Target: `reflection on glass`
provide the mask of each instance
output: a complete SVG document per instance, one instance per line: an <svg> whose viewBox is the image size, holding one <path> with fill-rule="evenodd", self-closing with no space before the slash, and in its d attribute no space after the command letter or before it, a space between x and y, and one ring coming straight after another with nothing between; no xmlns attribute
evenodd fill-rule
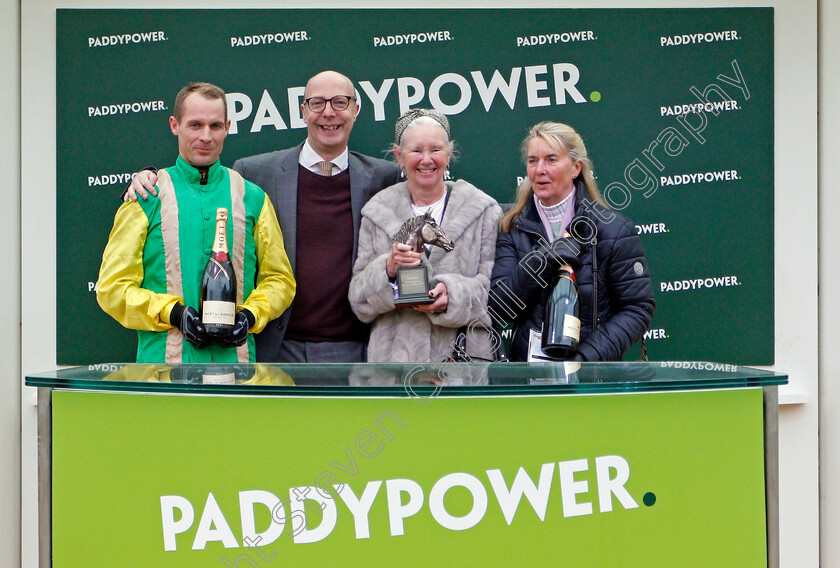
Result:
<svg viewBox="0 0 840 568"><path fill-rule="evenodd" d="M65 369L26 377L26 384L31 386L145 392L213 392L231 394L247 394L353 396L408 396L420 401L440 396L472 396L506 394L621 392L780 385L787 382L786 376L747 367L719 363L679 362L648 362L580 363L576 362L389 364L137 364L108 363Z"/></svg>

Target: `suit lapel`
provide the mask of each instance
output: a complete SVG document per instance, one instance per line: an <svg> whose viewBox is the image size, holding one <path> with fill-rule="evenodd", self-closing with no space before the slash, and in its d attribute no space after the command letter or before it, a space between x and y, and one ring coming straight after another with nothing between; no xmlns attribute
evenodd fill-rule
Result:
<svg viewBox="0 0 840 568"><path fill-rule="evenodd" d="M293 271L296 266L297 209L297 204L299 156L302 145L301 144L278 161L274 170L275 179L273 185L276 189L276 199L278 220L283 230L283 235L289 260Z"/></svg>

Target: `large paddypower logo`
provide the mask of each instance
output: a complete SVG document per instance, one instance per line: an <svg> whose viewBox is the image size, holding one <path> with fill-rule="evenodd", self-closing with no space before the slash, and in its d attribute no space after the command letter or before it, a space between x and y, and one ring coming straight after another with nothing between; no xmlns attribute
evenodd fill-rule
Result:
<svg viewBox="0 0 840 568"><path fill-rule="evenodd" d="M512 111L524 103L529 108L549 107L554 105L581 104L600 101L601 93L592 90L587 97L580 91L581 71L573 62L558 62L494 70L490 72L472 71L468 74L445 72L428 82L411 76L385 78L377 81L363 80L358 83L357 96L361 114L370 104L375 122L387 121L386 104L396 99L401 114L427 99L434 108L448 115L458 115L473 105L480 104L486 112L506 106ZM242 129L255 133L267 128L278 130L305 128L300 109L304 94L304 86L292 86L282 92L263 90L259 97L237 92L227 93L227 98L231 123L230 134L235 135Z"/></svg>
<svg viewBox="0 0 840 568"><path fill-rule="evenodd" d="M314 543L328 539L340 522L352 524L356 540L371 538L371 524L387 525L389 538L410 534L405 521L426 508L437 525L451 531L467 531L483 522L491 508L498 508L509 527L526 506L533 509L540 521L545 523L547 510L559 499L563 519L570 519L639 508L639 501L649 508L656 503L656 495L649 491L637 499L625 488L631 473L630 463L620 455L605 455L592 458L543 463L537 472L520 467L511 480L498 469L489 469L478 475L455 471L441 477L428 488L409 478L368 481L364 486L343 484L291 487L284 498L267 489L249 489L238 492L238 511L223 511L212 491L198 503L179 495L160 496L162 544L164 550L169 552L186 549L204 550L210 542L220 542L227 549L270 545L285 535L295 544ZM472 503L469 511L456 515L447 508L447 496L453 490L468 495ZM387 518L371 518L371 510L376 501L384 501L387 507ZM257 532L257 518L263 518L268 510L271 514L270 527ZM306 510L309 506L321 518L318 526L310 526ZM594 469L594 489L580 477ZM184 535L197 524L193 538ZM241 557L233 560L233 566L242 561ZM222 561L232 565L224 556ZM234 527L242 529L235 534Z"/></svg>

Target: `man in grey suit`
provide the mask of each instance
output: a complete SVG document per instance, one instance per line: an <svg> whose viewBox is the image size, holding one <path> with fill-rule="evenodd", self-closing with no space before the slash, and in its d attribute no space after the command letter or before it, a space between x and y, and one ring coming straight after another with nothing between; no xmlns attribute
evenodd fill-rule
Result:
<svg viewBox="0 0 840 568"><path fill-rule="evenodd" d="M301 111L307 127L307 139L296 147L236 160L233 167L246 179L262 187L275 207L285 240L285 248L298 284L296 296L290 308L280 317L269 324L257 338L257 360L273 362L364 362L368 329L352 313L347 296L353 264L355 260L362 207L375 192L400 181L399 167L395 163L348 151L348 140L359 109L352 80L334 71L324 71L314 76L307 82ZM142 197L153 188L157 176L140 172L129 187Z"/></svg>

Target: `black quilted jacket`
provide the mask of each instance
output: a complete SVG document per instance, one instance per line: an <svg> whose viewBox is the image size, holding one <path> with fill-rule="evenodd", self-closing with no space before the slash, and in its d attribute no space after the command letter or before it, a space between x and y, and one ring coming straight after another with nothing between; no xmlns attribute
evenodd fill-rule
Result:
<svg viewBox="0 0 840 568"><path fill-rule="evenodd" d="M588 217L596 226L593 248L586 246L579 257L583 266L575 272L580 294L581 339L576 359L587 361L617 361L647 330L653 316L655 305L648 267L639 237L632 221L591 201L582 185L578 183L575 202L575 222L582 216ZM520 216L512 225L509 233L501 232L497 240L494 269L491 278L490 309L494 319L514 322L510 359L514 361L527 361L529 329L542 330L544 304L553 287L553 281L544 287L530 274L516 269L519 262L530 252L546 242L546 234L533 201L529 200ZM597 298L597 321L593 322L593 306ZM591 253L594 246L597 256Z"/></svg>

